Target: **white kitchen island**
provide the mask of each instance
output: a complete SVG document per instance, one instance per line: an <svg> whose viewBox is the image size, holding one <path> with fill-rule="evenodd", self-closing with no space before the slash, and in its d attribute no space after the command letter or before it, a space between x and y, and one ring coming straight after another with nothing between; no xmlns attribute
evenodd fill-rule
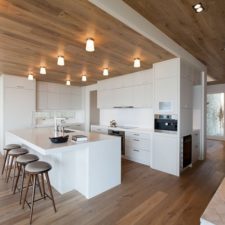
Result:
<svg viewBox="0 0 225 225"><path fill-rule="evenodd" d="M106 135L93 133L76 131L72 133L69 133L69 138L68 142L60 144L53 144L48 138L54 136L54 128L34 128L32 129L27 129L11 131L6 133L6 144L14 143L21 144L29 149L31 153L38 155L40 159L48 162L52 165L52 169L49 174L52 186L61 194L68 192L75 189L87 198L91 198L120 184L121 184L121 142L120 137ZM75 143L71 141L71 136L75 134L83 134L88 137L88 141L86 142Z"/></svg>

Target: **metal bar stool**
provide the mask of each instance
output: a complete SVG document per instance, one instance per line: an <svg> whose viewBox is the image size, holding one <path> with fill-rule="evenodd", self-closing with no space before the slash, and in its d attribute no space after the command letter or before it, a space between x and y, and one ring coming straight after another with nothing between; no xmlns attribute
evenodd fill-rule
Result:
<svg viewBox="0 0 225 225"><path fill-rule="evenodd" d="M16 149L21 148L21 146L17 144L8 144L10 145L6 145L3 149L5 151L3 164L2 171L2 176L4 173L6 165L8 165L8 159L9 159L8 155L9 151L13 150L11 149ZM6 177L7 175L7 170L8 166L6 169Z"/></svg>
<svg viewBox="0 0 225 225"><path fill-rule="evenodd" d="M14 186L13 189L13 194L15 194L17 188L19 190L20 194L20 205L21 203L23 190L24 188L25 168L25 166L28 164L39 160L39 157L33 154L26 154L24 155L20 155L20 156L16 158L16 162L18 169L18 173L16 177L16 181ZM18 187L18 183L21 171L22 169L22 178L20 187ZM42 196L42 191L41 191L39 179L38 180L39 188Z"/></svg>
<svg viewBox="0 0 225 225"><path fill-rule="evenodd" d="M54 206L54 210L56 213L56 208L54 199L50 182L48 172L52 167L49 163L41 161L38 161L27 164L25 167L25 173L26 171L29 175L29 176L26 188L25 195L23 201L22 208L24 209L25 202L27 203L31 210L30 217L30 224L32 223L32 219L33 213L34 202L38 201L47 197L52 200L53 208ZM42 182L43 196L40 198L35 200L35 194L36 184L36 180L37 180L39 175L41 176ZM26 200L28 192L30 182L32 178L32 197L31 202L29 202ZM44 178L44 174L46 179L49 191L50 197L45 191Z"/></svg>
<svg viewBox="0 0 225 225"><path fill-rule="evenodd" d="M27 149L23 148L18 148L20 149L11 149L13 150L9 151L8 155L9 159L8 158L9 162L9 167L7 176L6 181L8 183L10 176L13 165L14 162L14 164L13 183L12 188L14 185L15 174L16 168L16 158L21 155L27 154L29 151Z"/></svg>

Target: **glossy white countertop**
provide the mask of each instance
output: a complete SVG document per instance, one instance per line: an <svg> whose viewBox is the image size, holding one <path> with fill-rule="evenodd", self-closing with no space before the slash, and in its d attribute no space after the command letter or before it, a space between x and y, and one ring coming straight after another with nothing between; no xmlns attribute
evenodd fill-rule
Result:
<svg viewBox="0 0 225 225"><path fill-rule="evenodd" d="M224 178L220 185L218 189L211 200L204 212L201 218L201 225L224 225L225 223L225 178Z"/></svg>
<svg viewBox="0 0 225 225"><path fill-rule="evenodd" d="M107 135L96 133L85 132L76 130L76 131L69 133L64 133L64 135L69 135L69 141L65 143L55 144L50 141L49 137L54 137L55 135L54 128L50 127L52 128L30 128L18 130L11 131L7 132L10 133L16 136L16 137L25 141L44 150L48 150L52 149L69 147L84 144L88 144L93 142L111 140L119 137ZM79 142L75 143L71 141L72 135L78 135L76 134L81 134L87 136L88 140L89 141ZM58 132L58 136L62 136L60 132Z"/></svg>
<svg viewBox="0 0 225 225"><path fill-rule="evenodd" d="M119 127L112 127L105 125L90 125L93 127L105 128L106 129L119 130L128 132L132 132L145 133L152 133L153 131L153 129L147 128L141 128L137 127L133 128L129 128L125 129L127 128L122 128L118 126Z"/></svg>

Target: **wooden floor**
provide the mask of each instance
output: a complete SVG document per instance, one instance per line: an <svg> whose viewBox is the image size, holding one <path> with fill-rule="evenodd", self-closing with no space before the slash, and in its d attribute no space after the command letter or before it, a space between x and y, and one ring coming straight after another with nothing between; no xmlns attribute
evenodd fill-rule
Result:
<svg viewBox="0 0 225 225"><path fill-rule="evenodd" d="M161 225L195 225L199 224L199 219L204 210L225 174L225 143L218 141L208 141L207 150L207 160L196 164L193 168L188 170L179 178L149 169L149 167L138 164L128 161L123 161L122 185L111 190L91 200L87 200L75 191L69 193L61 196L55 192L56 203L58 211L55 215L50 200L38 202L35 208L33 220L33 224L40 225L48 224L61 225L84 225L88 224L93 225L144 225L148 224ZM5 184L1 177L0 184L0 224L9 225L18 225L29 224L29 210L27 206L23 211L18 204L18 195L12 195L10 189L10 184ZM0 162L2 166L2 158Z"/></svg>

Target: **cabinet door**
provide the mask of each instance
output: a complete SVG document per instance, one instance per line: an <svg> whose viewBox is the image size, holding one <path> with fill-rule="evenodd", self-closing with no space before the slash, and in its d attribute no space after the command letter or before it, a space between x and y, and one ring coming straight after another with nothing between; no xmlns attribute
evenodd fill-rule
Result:
<svg viewBox="0 0 225 225"><path fill-rule="evenodd" d="M155 109L157 113L162 113L163 110L160 109L160 104L164 102L166 103L170 103L172 108L165 111L167 113L173 113L177 114L178 92L178 81L176 77L170 77L168 78L155 80Z"/></svg>
<svg viewBox="0 0 225 225"><path fill-rule="evenodd" d="M8 75L4 75L4 87L16 88L20 89L24 89L35 90L36 88L36 84L35 80L31 81L30 82L27 78L15 76Z"/></svg>
<svg viewBox="0 0 225 225"><path fill-rule="evenodd" d="M97 92L97 104L98 108L111 108L116 105L114 104L115 98L113 90L101 90Z"/></svg>
<svg viewBox="0 0 225 225"><path fill-rule="evenodd" d="M124 88L114 89L112 95L113 93L112 101L113 99L112 105L113 103L113 107L122 106L133 106L133 94L132 89L131 87L128 87Z"/></svg>
<svg viewBox="0 0 225 225"><path fill-rule="evenodd" d="M57 93L48 93L48 109L60 109L59 102L59 94Z"/></svg>
<svg viewBox="0 0 225 225"><path fill-rule="evenodd" d="M72 109L81 109L82 107L82 96L78 95L74 95L74 93L71 97L71 101Z"/></svg>
<svg viewBox="0 0 225 225"><path fill-rule="evenodd" d="M48 96L47 92L43 92L37 91L37 110L47 110L48 108Z"/></svg>
<svg viewBox="0 0 225 225"><path fill-rule="evenodd" d="M138 107L143 108L152 107L153 94L152 85L153 84L148 84L146 85L142 85L133 87L133 105L134 107Z"/></svg>
<svg viewBox="0 0 225 225"><path fill-rule="evenodd" d="M5 131L9 130L27 128L32 126L32 114L35 110L35 91L33 90L22 89L10 88L5 88L4 99L4 121Z"/></svg>
<svg viewBox="0 0 225 225"><path fill-rule="evenodd" d="M71 109L72 107L72 95L70 94L62 93L60 94L59 95L59 109Z"/></svg>
<svg viewBox="0 0 225 225"><path fill-rule="evenodd" d="M193 107L193 87L192 82L191 80L182 78L181 80L180 95L180 99L181 107L183 108L187 108L192 109Z"/></svg>
<svg viewBox="0 0 225 225"><path fill-rule="evenodd" d="M172 77L178 77L180 61L180 59L172 59L170 60L169 60L161 62L154 64L154 71L155 79L160 79Z"/></svg>
<svg viewBox="0 0 225 225"><path fill-rule="evenodd" d="M174 137L173 135L160 134L154 133L153 136L152 160L152 168L156 169L160 171L179 176L179 156L178 141L178 137Z"/></svg>

